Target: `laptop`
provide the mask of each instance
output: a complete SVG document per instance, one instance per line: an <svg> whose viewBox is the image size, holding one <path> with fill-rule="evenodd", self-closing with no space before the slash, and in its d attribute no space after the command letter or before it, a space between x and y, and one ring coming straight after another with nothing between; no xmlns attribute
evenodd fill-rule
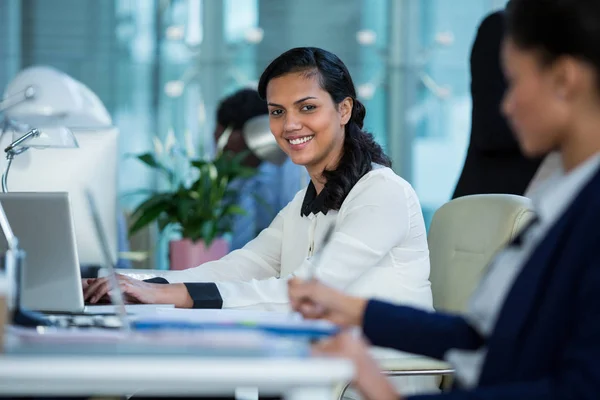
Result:
<svg viewBox="0 0 600 400"><path fill-rule="evenodd" d="M53 314L70 314L74 315L89 314L100 316L96 314L115 314L118 310L119 299L112 299L114 305L84 305L83 292L74 226L68 192L13 192L0 194L0 201L21 247L27 253L21 277L20 298L22 308ZM114 274L114 262L111 256L110 246L101 224L99 214L93 198L86 192L89 210L102 251L106 266ZM173 305L126 305L126 311L150 311L159 307L168 307ZM0 250L6 250L8 245L5 238L0 238Z"/></svg>
<svg viewBox="0 0 600 400"><path fill-rule="evenodd" d="M36 311L53 312L83 312L85 307L83 296L79 261L68 193L58 192L25 192L0 193L0 201L16 236L19 240L19 244L26 254L25 261L21 273L20 299L22 307ZM0 250L4 252L7 248L6 238L1 238Z"/></svg>

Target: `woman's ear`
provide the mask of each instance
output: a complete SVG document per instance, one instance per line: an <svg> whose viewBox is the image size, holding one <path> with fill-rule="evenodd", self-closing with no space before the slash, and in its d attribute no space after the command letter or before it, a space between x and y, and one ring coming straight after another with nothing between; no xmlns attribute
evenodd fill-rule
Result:
<svg viewBox="0 0 600 400"><path fill-rule="evenodd" d="M349 122L352 114L353 105L354 103L352 98L348 97L346 97L339 105L339 110L341 117L341 125L344 126Z"/></svg>
<svg viewBox="0 0 600 400"><path fill-rule="evenodd" d="M588 69L580 62L569 57L563 57L555 62L551 72L552 76L553 90L556 98L562 101L573 101L577 96L586 91L594 81L593 77L595 73L586 74ZM593 79L589 79L587 75L591 75Z"/></svg>

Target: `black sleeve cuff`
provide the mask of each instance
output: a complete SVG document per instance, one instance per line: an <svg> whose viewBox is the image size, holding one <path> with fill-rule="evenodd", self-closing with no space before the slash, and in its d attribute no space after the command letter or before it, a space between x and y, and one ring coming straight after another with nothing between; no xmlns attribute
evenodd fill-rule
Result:
<svg viewBox="0 0 600 400"><path fill-rule="evenodd" d="M153 277L155 278L145 279L144 282L151 283L162 284L166 284L170 283L164 278L160 277Z"/></svg>
<svg viewBox="0 0 600 400"><path fill-rule="evenodd" d="M203 283L184 283L193 302L193 308L206 309L222 309L223 301L217 286L215 283Z"/></svg>

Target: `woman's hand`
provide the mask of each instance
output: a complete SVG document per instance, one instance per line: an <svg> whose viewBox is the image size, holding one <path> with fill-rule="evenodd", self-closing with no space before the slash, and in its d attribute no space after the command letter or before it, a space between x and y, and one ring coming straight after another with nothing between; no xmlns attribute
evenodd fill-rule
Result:
<svg viewBox="0 0 600 400"><path fill-rule="evenodd" d="M349 326L362 325L363 314L367 303L366 299L349 296L341 292L324 285L315 280L303 281L297 278L288 281L288 291L292 308L303 315L306 319L326 319L338 325L345 326Z"/></svg>
<svg viewBox="0 0 600 400"><path fill-rule="evenodd" d="M355 377L353 383L365 399L372 400L397 400L401 398L386 377L382 374L378 365L371 357L368 351L368 346L363 339L348 332L344 332L330 339L323 340L314 346L314 353L334 356L348 358L352 361L355 367Z"/></svg>
<svg viewBox="0 0 600 400"><path fill-rule="evenodd" d="M129 303L160 304L175 304L176 307L191 307L193 303L184 285L182 284L158 284L150 283L135 279L121 274L117 274L117 279L125 300ZM107 298L111 287L110 280L106 277L102 278L89 279L83 284L84 300L92 303L96 303Z"/></svg>

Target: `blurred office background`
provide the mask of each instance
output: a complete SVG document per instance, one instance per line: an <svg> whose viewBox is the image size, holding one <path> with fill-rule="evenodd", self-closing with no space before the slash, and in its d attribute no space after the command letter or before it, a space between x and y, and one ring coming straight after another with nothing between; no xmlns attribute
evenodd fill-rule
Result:
<svg viewBox="0 0 600 400"><path fill-rule="evenodd" d="M366 128L373 133L392 158L396 172L412 183L420 197L426 220L450 197L463 164L470 129L469 54L477 26L486 14L505 5L505 0L52 0L1 0L0 5L0 90L4 89L18 71L32 65L51 65L86 84L104 103L120 131L119 204L125 211L133 209L143 197L128 194L138 189L155 187L159 182L155 172L126 155L152 151L154 136L165 139L170 129L181 142L186 131L190 133L196 148L207 155L213 151L212 133L216 106L221 98L242 87L255 86L262 69L276 56L287 49L298 46L317 46L333 51L348 65L367 110Z"/></svg>

